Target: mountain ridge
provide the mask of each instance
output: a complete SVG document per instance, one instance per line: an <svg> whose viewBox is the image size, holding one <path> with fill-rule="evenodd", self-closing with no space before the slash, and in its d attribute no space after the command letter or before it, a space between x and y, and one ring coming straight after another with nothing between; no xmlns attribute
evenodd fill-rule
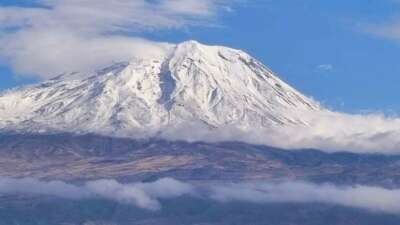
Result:
<svg viewBox="0 0 400 225"><path fill-rule="evenodd" d="M116 63L103 69L90 74L74 73L64 74L39 84L13 90L0 95L0 127L4 130L17 130L34 132L61 131L105 133L103 134L127 133L151 135L169 127L175 127L184 123L196 121L212 128L229 125L245 129L249 128L291 125L307 125L308 121L301 115L324 110L318 103L302 94L281 80L267 67L243 51L220 46L207 46L195 41L187 41L173 47L167 52L159 57L135 59L127 62Z"/></svg>

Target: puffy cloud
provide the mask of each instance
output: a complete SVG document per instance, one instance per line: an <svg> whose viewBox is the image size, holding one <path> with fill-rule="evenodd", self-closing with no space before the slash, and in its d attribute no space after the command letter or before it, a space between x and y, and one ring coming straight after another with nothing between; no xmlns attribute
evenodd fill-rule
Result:
<svg viewBox="0 0 400 225"><path fill-rule="evenodd" d="M124 203L132 204L144 209L156 210L161 208L160 203L156 200L159 198L171 198L180 196L185 194L189 194L193 191L191 185L184 183L178 181L170 178L166 178L150 183L121 184L114 180L105 180L93 181L86 184L87 189L99 196L109 199L118 201Z"/></svg>
<svg viewBox="0 0 400 225"><path fill-rule="evenodd" d="M119 36L86 36L62 30L56 32L52 31L47 31L27 30L0 38L0 53L18 74L37 74L44 78L54 76L66 72L73 72L78 71L84 73L88 71L109 65L116 62L126 61L136 57L148 57L162 55L166 52L171 45L166 43L156 43L139 38Z"/></svg>
<svg viewBox="0 0 400 225"><path fill-rule="evenodd" d="M85 71L107 66L111 61L128 60L134 57L145 57L151 54L158 54L165 49L168 45L164 43L156 43L131 36L145 30L150 31L162 29L177 29L189 26L207 26L216 22L217 13L236 1L214 0L197 1L193 0L159 0L155 1L141 0L116 0L112 1L102 0L37 0L38 7L0 7L0 59L3 63L10 64L17 73L39 76L43 78L48 78L66 71Z"/></svg>
<svg viewBox="0 0 400 225"><path fill-rule="evenodd" d="M210 142L233 141L240 141L255 144L262 144L287 149L294 149L311 148L318 149L329 152L348 151L358 153L379 153L398 154L400 150L400 118L390 118L379 114L361 115L332 112L316 112L301 114L305 117L310 117L306 120L311 122L306 126L299 126L293 125L270 127L262 129L242 128L233 125L220 127L217 129L211 129L201 123L194 123L182 125L165 131L161 137L171 140L202 141Z"/></svg>

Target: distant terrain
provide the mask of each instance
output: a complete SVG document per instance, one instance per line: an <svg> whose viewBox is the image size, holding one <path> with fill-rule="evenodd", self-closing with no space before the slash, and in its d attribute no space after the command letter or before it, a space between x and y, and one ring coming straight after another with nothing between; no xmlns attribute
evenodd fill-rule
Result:
<svg viewBox="0 0 400 225"><path fill-rule="evenodd" d="M126 181L143 181L166 177L170 177L185 181L194 181L198 182L213 180L221 181L260 180L304 180L316 182L330 182L338 184L357 184L376 185L391 188L400 188L400 156L394 155L372 154L358 154L345 152L329 153L317 150L305 149L301 150L284 150L272 147L235 142L208 143L202 142L168 141L157 139L149 139L135 140L131 139L106 137L98 135L50 134L2 134L0 138L0 175L10 177L33 177L54 180L74 181L107 178L114 178Z"/></svg>

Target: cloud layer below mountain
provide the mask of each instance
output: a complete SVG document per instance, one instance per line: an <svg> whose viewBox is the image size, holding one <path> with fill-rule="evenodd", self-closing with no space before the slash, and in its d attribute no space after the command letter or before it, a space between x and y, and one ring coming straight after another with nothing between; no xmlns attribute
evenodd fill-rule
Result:
<svg viewBox="0 0 400 225"><path fill-rule="evenodd" d="M0 178L0 194L4 195L11 194L28 194L52 196L69 199L78 199L101 198L117 201L124 204L130 204L140 208L151 210L160 210L162 206L159 200L162 199L173 198L185 195L189 195L195 198L201 198L219 202L247 202L259 204L266 203L281 203L285 202L304 203L320 203L333 204L364 209L374 211L398 214L400 211L400 190L396 189L392 190L377 187L359 186L345 187L328 184L320 185L302 182L294 182L272 183L264 182L242 183L208 183L200 185L196 185L182 182L169 178L164 178L151 183L137 183L123 184L113 180L104 180L90 181L83 185L74 185L58 181L41 181L30 178L21 179L5 178Z"/></svg>
<svg viewBox="0 0 400 225"><path fill-rule="evenodd" d="M122 184L114 180L98 180L88 182L81 186L69 184L61 181L41 181L31 178L15 179L2 177L0 180L0 194L27 194L51 196L69 199L103 198L137 206L137 207L152 210L160 209L161 206L158 200L159 199L171 198L192 193L193 190L191 185L169 178L160 179L152 183L142 183Z"/></svg>
<svg viewBox="0 0 400 225"><path fill-rule="evenodd" d="M232 141L240 141L253 144L259 144L273 146L286 149L297 149L312 148L330 152L346 151L358 153L373 153L396 154L400 154L400 118L395 117L391 118L380 114L371 114L361 115L332 112L310 113L303 113L303 117L309 117L310 124L306 126L279 126L268 128L240 128L234 125L221 127L217 129L211 129L201 123L194 123L182 125L164 132L162 137L170 140L201 141L211 142Z"/></svg>

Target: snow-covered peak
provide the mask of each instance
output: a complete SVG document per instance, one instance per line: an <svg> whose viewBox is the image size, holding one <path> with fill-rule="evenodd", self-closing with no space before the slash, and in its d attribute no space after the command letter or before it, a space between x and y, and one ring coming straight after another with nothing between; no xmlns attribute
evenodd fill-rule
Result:
<svg viewBox="0 0 400 225"><path fill-rule="evenodd" d="M152 133L189 122L197 121L213 127L228 125L251 128L279 125L300 124L305 126L309 122L303 114L322 110L317 103L301 94L282 81L258 61L242 51L219 46L207 46L194 41L187 41L175 46L161 56L149 59L134 59L126 62L116 63L90 74L71 73L63 75L36 85L18 89L0 95L0 127L4 129L12 129L34 131L46 131L51 130L81 132L112 133L118 132L141 133L145 132Z"/></svg>

